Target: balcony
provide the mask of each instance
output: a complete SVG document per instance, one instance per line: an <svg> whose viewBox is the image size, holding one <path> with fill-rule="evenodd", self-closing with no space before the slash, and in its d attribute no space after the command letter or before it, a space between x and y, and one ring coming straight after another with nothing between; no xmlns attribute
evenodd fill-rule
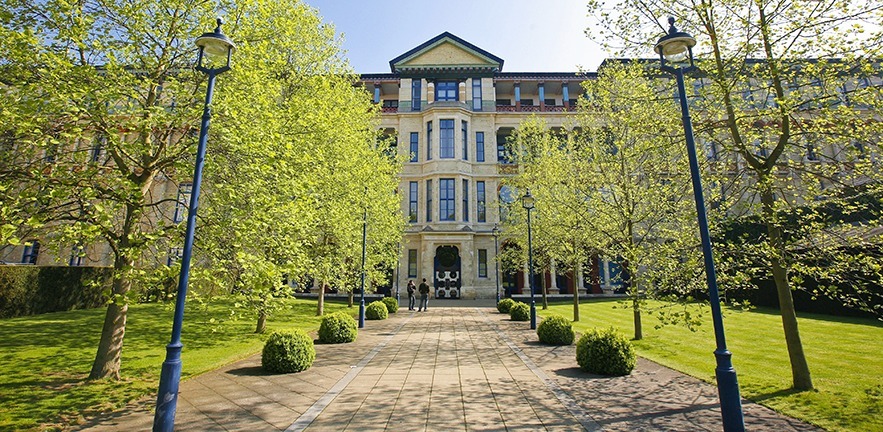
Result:
<svg viewBox="0 0 883 432"><path fill-rule="evenodd" d="M535 105L523 105L519 106L513 105L496 105L496 112L565 112L572 111L563 106L557 106L547 105L543 106Z"/></svg>

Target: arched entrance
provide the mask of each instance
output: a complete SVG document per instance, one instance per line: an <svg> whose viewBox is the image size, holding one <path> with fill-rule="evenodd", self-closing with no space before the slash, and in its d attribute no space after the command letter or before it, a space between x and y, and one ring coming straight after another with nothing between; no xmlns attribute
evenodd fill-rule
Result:
<svg viewBox="0 0 883 432"><path fill-rule="evenodd" d="M447 298L451 298L455 299L460 298L460 290L462 285L461 260L458 248L454 246L441 246L436 249L434 261L433 283L435 290L435 297L439 299Z"/></svg>

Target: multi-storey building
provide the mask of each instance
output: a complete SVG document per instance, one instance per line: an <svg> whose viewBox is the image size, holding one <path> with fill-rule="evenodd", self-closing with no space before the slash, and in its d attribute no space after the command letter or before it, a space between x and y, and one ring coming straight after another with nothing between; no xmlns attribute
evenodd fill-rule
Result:
<svg viewBox="0 0 883 432"><path fill-rule="evenodd" d="M361 75L361 83L382 107L381 126L385 134L395 137L397 151L406 161L400 176L402 211L408 220L395 285L404 286L408 281L425 279L435 287L437 297L490 298L495 296L498 281L495 269L497 244L506 248L504 235L495 240L493 229L501 219L500 202L518 199L500 180L518 171L506 155L505 140L529 116L540 116L549 127L566 133L575 110L577 98L583 93L580 83L594 75L571 72L504 72L502 59L452 34L445 32L391 60L390 73ZM618 266L602 261L585 267L584 271L556 274L554 268L544 276L551 293L572 293L575 287L597 293L614 278ZM515 272L504 269L499 281L505 293L521 293L527 281L523 269ZM601 284L590 285L592 272L601 278ZM538 274L535 287L543 285Z"/></svg>

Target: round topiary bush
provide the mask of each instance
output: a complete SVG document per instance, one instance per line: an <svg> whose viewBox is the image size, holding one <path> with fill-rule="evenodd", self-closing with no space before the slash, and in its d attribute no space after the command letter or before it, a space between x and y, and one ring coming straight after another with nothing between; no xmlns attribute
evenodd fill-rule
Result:
<svg viewBox="0 0 883 432"><path fill-rule="evenodd" d="M583 371L602 375L619 376L630 374L636 364L636 355L630 340L615 331L613 326L605 330L592 329L581 337L577 343L576 350L577 362Z"/></svg>
<svg viewBox="0 0 883 432"><path fill-rule="evenodd" d="M573 343L575 336L572 326L571 321L564 317L559 315L553 315L544 319L537 327L537 333L540 342L553 345L569 345Z"/></svg>
<svg viewBox="0 0 883 432"><path fill-rule="evenodd" d="M323 317L318 331L319 341L322 343L334 344L341 343L347 343L355 341L358 332L356 319L344 312L336 312Z"/></svg>
<svg viewBox="0 0 883 432"><path fill-rule="evenodd" d="M526 321L530 320L530 307L526 303L520 302L516 302L511 306L509 310L510 318L513 321Z"/></svg>
<svg viewBox="0 0 883 432"><path fill-rule="evenodd" d="M398 301L394 298L390 297L383 297L382 302L386 305L387 309L390 314L395 313L396 313L399 307Z"/></svg>
<svg viewBox="0 0 883 432"><path fill-rule="evenodd" d="M265 344L262 353L262 367L267 371L279 373L286 373L299 372L310 368L317 355L312 340L303 330L297 329L292 332L273 332Z"/></svg>
<svg viewBox="0 0 883 432"><path fill-rule="evenodd" d="M381 301L374 301L367 305L365 312L365 317L370 320L380 320L387 319L389 313L387 307L385 303Z"/></svg>
<svg viewBox="0 0 883 432"><path fill-rule="evenodd" d="M509 313L510 309L515 303L514 299L508 298L504 298L497 303L497 308L500 313Z"/></svg>

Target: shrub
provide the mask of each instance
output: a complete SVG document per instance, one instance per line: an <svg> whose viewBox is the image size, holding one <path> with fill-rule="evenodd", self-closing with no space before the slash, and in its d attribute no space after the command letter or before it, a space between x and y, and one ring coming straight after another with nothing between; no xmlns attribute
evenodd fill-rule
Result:
<svg viewBox="0 0 883 432"><path fill-rule="evenodd" d="M308 369L315 359L316 354L312 339L302 330L296 328L294 332L273 332L265 344L262 353L262 367L267 371L279 373L286 373L299 372Z"/></svg>
<svg viewBox="0 0 883 432"><path fill-rule="evenodd" d="M102 307L106 305L107 297L105 292L109 292L112 284L113 269L106 267L31 266L0 266L0 318L8 318L53 312Z"/></svg>
<svg viewBox="0 0 883 432"><path fill-rule="evenodd" d="M509 311L511 321L526 321L530 320L530 307L526 303L520 302L515 302L511 307Z"/></svg>
<svg viewBox="0 0 883 432"><path fill-rule="evenodd" d="M559 315L553 315L546 318L538 325L537 332L540 342L553 345L569 345L573 343L575 336L572 326L571 321L564 317Z"/></svg>
<svg viewBox="0 0 883 432"><path fill-rule="evenodd" d="M337 344L338 343L347 343L355 341L358 333L357 324L356 320L351 316L344 312L336 312L323 317L318 331L319 341L323 343Z"/></svg>
<svg viewBox="0 0 883 432"><path fill-rule="evenodd" d="M606 330L592 329L581 337L577 343L576 350L577 362L583 371L603 375L621 376L630 374L636 363L636 355L631 343L626 337L616 332L612 326Z"/></svg>
<svg viewBox="0 0 883 432"><path fill-rule="evenodd" d="M398 301L394 298L390 297L385 297L380 300L384 303L387 308L387 309L390 314L395 313L396 313L399 307Z"/></svg>
<svg viewBox="0 0 883 432"><path fill-rule="evenodd" d="M514 299L508 298L504 298L497 303L497 308L500 313L509 313L510 309L515 303Z"/></svg>
<svg viewBox="0 0 883 432"><path fill-rule="evenodd" d="M388 318L388 311L387 307L385 303L381 301L374 301L367 305L365 313L365 317L370 320L382 320Z"/></svg>

